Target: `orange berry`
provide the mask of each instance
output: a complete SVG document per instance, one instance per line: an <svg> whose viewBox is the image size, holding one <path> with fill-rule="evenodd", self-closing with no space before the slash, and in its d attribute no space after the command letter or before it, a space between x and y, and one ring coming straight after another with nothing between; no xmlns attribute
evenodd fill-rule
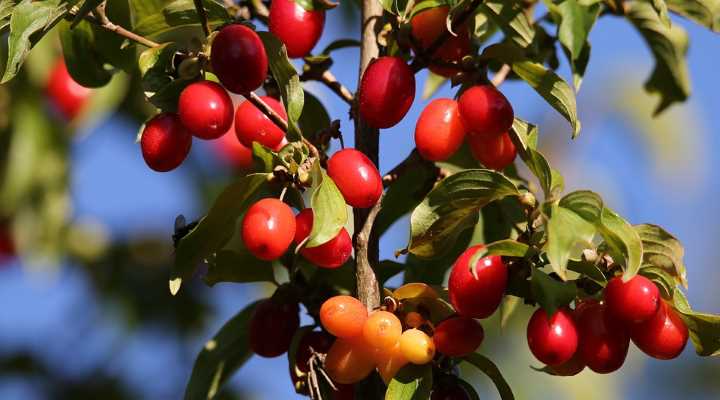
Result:
<svg viewBox="0 0 720 400"><path fill-rule="evenodd" d="M363 328L363 336L366 342L369 346L383 350L388 350L393 348L397 343L402 333L402 328L400 320L392 313L385 311L376 311L369 316L366 321Z"/></svg>
<svg viewBox="0 0 720 400"><path fill-rule="evenodd" d="M364 325L368 317L367 309L359 300L353 297L344 295L331 297L322 304L320 311L320 317L322 325L325 329L336 337L348 339L358 337L362 335Z"/></svg>
<svg viewBox="0 0 720 400"><path fill-rule="evenodd" d="M376 358L378 372L386 384L388 384L401 368L409 362L405 357L400 349L399 341L393 348L388 351L378 352Z"/></svg>
<svg viewBox="0 0 720 400"><path fill-rule="evenodd" d="M402 333L399 343L400 349L405 358L413 364L423 365L431 361L435 354L435 345L432 339L422 331L413 328Z"/></svg>
<svg viewBox="0 0 720 400"><path fill-rule="evenodd" d="M326 356L325 363L325 370L334 382L342 384L350 384L358 382L368 376L372 371L375 366L371 351L368 351L367 345L360 339L353 340L337 339L330 348Z"/></svg>
<svg viewBox="0 0 720 400"><path fill-rule="evenodd" d="M410 328L418 328L424 324L426 320L420 313L413 311L407 313L404 319L406 326Z"/></svg>

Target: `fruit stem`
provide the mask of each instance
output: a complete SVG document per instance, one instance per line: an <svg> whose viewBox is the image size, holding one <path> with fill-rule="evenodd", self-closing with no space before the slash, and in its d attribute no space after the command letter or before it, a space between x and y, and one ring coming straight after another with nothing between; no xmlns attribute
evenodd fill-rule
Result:
<svg viewBox="0 0 720 400"><path fill-rule="evenodd" d="M324 84L349 105L352 105L354 100L354 95L350 90L339 82L332 72L326 69L320 74L309 72L304 72L300 77L301 81L315 80Z"/></svg>
<svg viewBox="0 0 720 400"><path fill-rule="evenodd" d="M288 125L286 121L256 94L253 92L248 93L243 96L262 112L276 125L286 133L288 129Z"/></svg>
<svg viewBox="0 0 720 400"><path fill-rule="evenodd" d="M194 3L205 37L209 36L211 31L209 25L207 13L202 3L202 0L194 0Z"/></svg>

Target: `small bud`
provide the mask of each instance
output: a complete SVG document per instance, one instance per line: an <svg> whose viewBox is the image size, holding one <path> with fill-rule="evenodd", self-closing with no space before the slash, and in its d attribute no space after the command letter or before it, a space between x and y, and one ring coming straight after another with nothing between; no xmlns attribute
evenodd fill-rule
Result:
<svg viewBox="0 0 720 400"><path fill-rule="evenodd" d="M534 208L536 205L536 200L535 196L531 193L530 192L526 192L521 194L520 198L520 203L529 208Z"/></svg>

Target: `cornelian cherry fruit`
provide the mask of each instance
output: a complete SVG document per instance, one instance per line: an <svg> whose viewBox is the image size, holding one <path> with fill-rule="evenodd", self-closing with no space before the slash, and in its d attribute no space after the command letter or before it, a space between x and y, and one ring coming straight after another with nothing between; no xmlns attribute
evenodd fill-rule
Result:
<svg viewBox="0 0 720 400"><path fill-rule="evenodd" d="M359 102L359 111L362 118L369 126L379 129L389 128L400 122L409 110L413 102L415 94L415 82L414 73L403 60L397 57L386 56L375 59L369 64L362 77L360 84L358 96Z"/></svg>
<svg viewBox="0 0 720 400"><path fill-rule="evenodd" d="M570 360L577 350L578 344L578 333L571 313L565 309L558 309L552 317L548 317L546 311L541 308L536 310L529 321L527 328L527 338L529 347L534 356L540 361L550 366L560 365Z"/></svg>
<svg viewBox="0 0 720 400"><path fill-rule="evenodd" d="M411 33L417 40L422 48L425 49L431 46L433 42L447 30L447 26L446 22L449 11L449 6L441 6L424 10L415 15L411 20ZM470 39L467 27L464 25L457 29L456 35L450 35L446 42L434 53L433 58L446 62L459 62L466 55L470 53ZM459 71L458 69L446 66L431 65L430 70L439 75L447 77L451 77Z"/></svg>
<svg viewBox="0 0 720 400"><path fill-rule="evenodd" d="M285 303L271 298L263 301L257 305L251 318L249 330L249 340L250 346L253 352L263 357L276 357L283 354L288 351L294 334L299 326L299 308L297 303L291 302Z"/></svg>
<svg viewBox="0 0 720 400"><path fill-rule="evenodd" d="M460 147L465 139L466 131L465 127L460 117L457 102L451 99L441 98L432 101L427 105L420 115L417 122L415 132L415 141L416 147L421 156L426 159L432 161L441 161L445 160L454 154Z"/></svg>
<svg viewBox="0 0 720 400"><path fill-rule="evenodd" d="M275 198L264 198L253 204L247 211L242 222L241 232L243 241L249 252L259 259L270 261L277 259L283 255L292 242L296 226L294 214L288 205Z"/></svg>
<svg viewBox="0 0 720 400"><path fill-rule="evenodd" d="M334 238L327 242L312 248L305 247L299 252L302 256L315 265L325 268L336 268L341 266L350 258L352 251L352 240L347 230L343 227ZM306 208L296 215L296 228L294 242L298 244L305 240L311 233L313 225L313 212L311 208Z"/></svg>
<svg viewBox="0 0 720 400"><path fill-rule="evenodd" d="M192 137L190 133L181 122L177 114L171 113L161 113L152 118L145 124L140 141L142 154L144 159L149 167L154 170L160 172L166 172L174 169L180 165L186 158L190 150L192 142Z"/></svg>
<svg viewBox="0 0 720 400"><path fill-rule="evenodd" d="M375 362L372 357L372 352L368 351L361 339L351 340L339 338L333 343L326 356L325 361L325 370L334 382L342 384L352 384L360 381L369 375L375 367Z"/></svg>
<svg viewBox="0 0 720 400"><path fill-rule="evenodd" d="M257 142L269 148L274 149L281 144L285 136L284 132L269 119L265 114L249 101L244 101L238 107L235 113L235 130L237 137L243 145L252 149L252 143ZM261 99L267 104L287 122L287 115L281 103L271 97L261 95Z"/></svg>
<svg viewBox="0 0 720 400"><path fill-rule="evenodd" d="M484 331L480 323L473 319L468 317L456 316L443 321L434 328L433 339L437 351L451 357L462 357L472 353L479 347L484 338Z"/></svg>
<svg viewBox="0 0 720 400"><path fill-rule="evenodd" d="M473 255L485 246L477 245L469 248L459 256L452 268L449 279L448 286L450 300L457 313L463 316L473 318L487 318L497 309L501 302L507 285L508 274L506 266L501 257L495 255L483 257L478 261L474 274L469 264Z"/></svg>
<svg viewBox="0 0 720 400"><path fill-rule="evenodd" d="M211 65L213 69L223 86L233 93L244 94L259 88L267 76L268 66L268 58L263 44L257 33L247 26L239 24L232 24L221 29L213 40L211 48Z"/></svg>
<svg viewBox="0 0 720 400"><path fill-rule="evenodd" d="M400 350L405 358L411 363L421 365L426 364L432 360L436 351L435 345L432 339L424 332L418 329L413 328L405 331L402 334L399 341Z"/></svg>
<svg viewBox="0 0 720 400"><path fill-rule="evenodd" d="M635 345L648 355L656 359L667 360L673 359L679 356L685 348L688 338L688 329L683 320L673 308L662 300L658 309L655 315L644 322L631 325L630 330L631 339Z"/></svg>
<svg viewBox="0 0 720 400"><path fill-rule="evenodd" d="M386 349L382 351L377 351L375 357L378 372L385 383L388 384L401 368L406 365L408 361L401 351L399 341L390 349Z"/></svg>
<svg viewBox="0 0 720 400"><path fill-rule="evenodd" d="M253 165L253 154L251 149L243 145L238 139L233 126L231 126L227 132L218 139L212 142L212 147L221 160L233 167L241 170L248 169Z"/></svg>
<svg viewBox="0 0 720 400"><path fill-rule="evenodd" d="M231 98L222 86L212 81L201 81L190 84L181 92L178 103L178 114L185 127L196 137L207 140L218 138L227 132L233 122L233 104Z"/></svg>
<svg viewBox="0 0 720 400"><path fill-rule="evenodd" d="M87 102L93 90L82 86L75 81L68 72L66 65L63 59L59 58L55 63L50 73L45 90L48 97L51 103L67 120L71 120L78 116Z"/></svg>
<svg viewBox="0 0 720 400"><path fill-rule="evenodd" d="M511 128L514 118L514 112L510 103L504 95L492 85L478 85L470 88L463 92L458 101L460 114L462 117L466 127L471 135L499 135L507 131Z"/></svg>
<svg viewBox="0 0 720 400"><path fill-rule="evenodd" d="M640 275L636 275L627 282L623 282L622 278L618 276L611 279L606 286L604 293L605 302L610 312L617 318L623 321L631 323L641 322L653 317L656 313L658 309L660 301L660 293L658 288L652 281L645 277Z"/></svg>
<svg viewBox="0 0 720 400"><path fill-rule="evenodd" d="M512 164L517 154L517 150L508 133L504 133L500 135L468 135L468 141L473 157L485 166L485 167L500 171Z"/></svg>
<svg viewBox="0 0 720 400"><path fill-rule="evenodd" d="M383 189L382 179L377 168L370 159L361 152L357 150L348 148L337 152L331 156L328 162L327 173L333 180L342 194L346 202L353 207L360 208L368 208L374 206L382 195Z"/></svg>
<svg viewBox="0 0 720 400"><path fill-rule="evenodd" d="M309 54L312 49L317 43L323 31L325 20L325 10L320 9L310 11L306 10L298 3L292 0L272 0L269 13L269 30L285 44L289 58L296 58L303 57Z"/></svg>
<svg viewBox="0 0 720 400"><path fill-rule="evenodd" d="M362 336L365 323L368 318L368 313L366 307L357 299L353 297L345 295L338 295L330 298L323 303L320 309L320 319L323 326L327 331L337 337L346 339L361 338Z"/></svg>
<svg viewBox="0 0 720 400"><path fill-rule="evenodd" d="M559 376L574 376L578 374L584 370L586 366L585 362L580 355L578 350L569 360L561 364L549 367L553 374Z"/></svg>
<svg viewBox="0 0 720 400"><path fill-rule="evenodd" d="M391 350L398 342L402 333L402 325L400 321L394 314L387 311L374 311L367 319L363 328L363 336L366 343L372 348L376 348L385 351Z"/></svg>
<svg viewBox="0 0 720 400"><path fill-rule="evenodd" d="M576 322L579 336L578 352L585 363L593 372L604 374L616 371L622 366L627 356L630 339L629 334L625 326L610 313L607 305L602 303L596 303L585 307Z"/></svg>

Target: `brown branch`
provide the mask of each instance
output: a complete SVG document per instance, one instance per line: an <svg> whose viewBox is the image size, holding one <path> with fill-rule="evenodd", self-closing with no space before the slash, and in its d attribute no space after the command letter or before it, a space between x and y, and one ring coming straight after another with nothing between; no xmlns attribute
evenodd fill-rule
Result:
<svg viewBox="0 0 720 400"><path fill-rule="evenodd" d="M282 117L282 116L275 111L256 94L252 92L243 96L262 112L277 126L285 132L287 132L288 128L288 124Z"/></svg>
<svg viewBox="0 0 720 400"><path fill-rule="evenodd" d="M511 71L511 67L507 64L503 64L496 74L495 74L491 80L491 83L496 87L501 85L505 80L508 76Z"/></svg>
<svg viewBox="0 0 720 400"><path fill-rule="evenodd" d="M363 225L361 230L356 235L356 262L357 294L369 310L373 310L380 306L380 288L369 259L369 252L376 243L372 243L372 230L375 219L379 213L384 196L381 196L377 203L371 208Z"/></svg>
<svg viewBox="0 0 720 400"><path fill-rule="evenodd" d="M133 32L127 30L121 26L115 24L105 15L105 4L104 2L93 10L93 15L88 15L84 16L84 19L91 23L100 27L101 28L119 35L130 40L147 47L158 47L160 44ZM69 16L73 16L77 15L77 10L73 9L68 14Z"/></svg>
<svg viewBox="0 0 720 400"><path fill-rule="evenodd" d="M196 9L199 20L200 20L203 31L206 37L209 36L211 31L208 20L207 12L204 7L201 0L194 0L194 4Z"/></svg>
<svg viewBox="0 0 720 400"><path fill-rule="evenodd" d="M339 82L332 72L325 70L320 74L315 74L312 69L303 73L300 77L301 81L315 80L323 83L343 100L350 105L352 105L354 100L354 95L350 90Z"/></svg>

